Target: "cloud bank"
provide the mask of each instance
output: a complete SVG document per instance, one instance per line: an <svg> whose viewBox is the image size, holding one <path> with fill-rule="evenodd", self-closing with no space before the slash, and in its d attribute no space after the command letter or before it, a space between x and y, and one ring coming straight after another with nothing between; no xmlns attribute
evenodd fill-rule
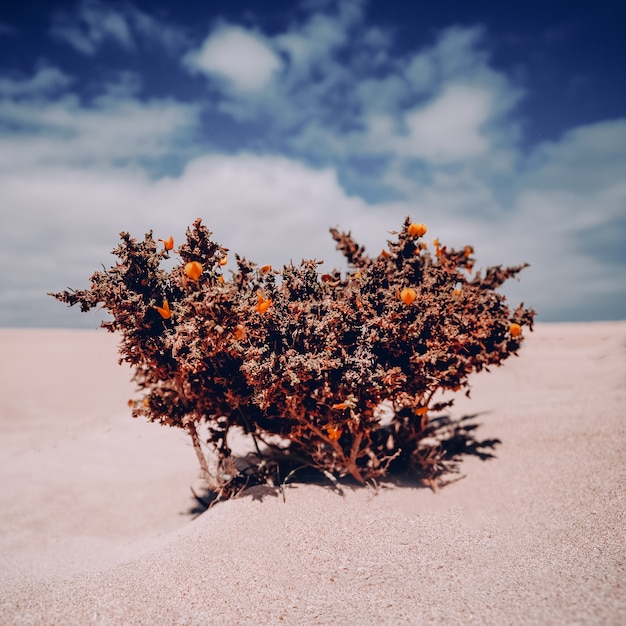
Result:
<svg viewBox="0 0 626 626"><path fill-rule="evenodd" d="M506 288L514 306L521 299L537 308L541 320L622 319L626 314L626 256L623 245L626 228L626 119L616 119L574 128L555 141L522 149L523 122L519 109L528 95L520 84L492 66L488 49L489 32L479 26L450 25L417 49L397 50L392 32L368 24L363 2L303 5L282 32L265 32L263 26L215 20L200 38L174 23L161 30L157 18L129 5L117 9L92 0L83 2L77 14L57 13L52 17L49 37L84 58L98 58L108 49L141 60L144 49L174 62L185 90L159 93L149 88L149 72L125 69L88 81L45 58L29 73L0 77L0 200L4 237L0 253L0 324L7 326L97 326L95 318L70 312L44 295L47 291L86 286L91 271L114 262L109 255L120 230L181 238L187 225L201 216L220 243L258 262L277 264L309 258L325 259L327 267L341 263L327 232L332 225L349 230L375 254L407 214L429 226L429 233L453 245L474 244L479 265L532 263L520 282Z"/></svg>

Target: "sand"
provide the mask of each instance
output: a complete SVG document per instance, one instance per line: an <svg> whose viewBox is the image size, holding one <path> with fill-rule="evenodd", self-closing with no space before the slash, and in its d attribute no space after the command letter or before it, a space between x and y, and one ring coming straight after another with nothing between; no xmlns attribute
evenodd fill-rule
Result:
<svg viewBox="0 0 626 626"><path fill-rule="evenodd" d="M200 486L194 453L184 433L131 419L126 401L134 394L128 368L118 366L115 338L103 331L0 330L0 624L181 624L626 624L626 321L577 324L539 324L519 354L500 368L474 376L471 400L460 397L452 415L476 414L478 438L502 440L490 461L468 456L461 464L462 479L435 493L418 485L345 488L343 497L325 485L296 484L285 489L285 501L275 489L255 488L198 516L191 513L195 503L189 488Z"/></svg>

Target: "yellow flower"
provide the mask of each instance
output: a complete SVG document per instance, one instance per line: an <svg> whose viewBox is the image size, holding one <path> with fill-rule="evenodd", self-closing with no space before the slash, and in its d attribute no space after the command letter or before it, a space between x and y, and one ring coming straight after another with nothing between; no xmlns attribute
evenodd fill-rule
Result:
<svg viewBox="0 0 626 626"><path fill-rule="evenodd" d="M517 323L512 323L509 328L509 332L512 337L517 337L521 334L522 330L521 326Z"/></svg>
<svg viewBox="0 0 626 626"><path fill-rule="evenodd" d="M342 428L339 426L329 425L331 424L325 426L325 430L326 430L328 435L328 439L332 441L337 441L341 437L342 433Z"/></svg>
<svg viewBox="0 0 626 626"><path fill-rule="evenodd" d="M400 293L400 298L406 305L410 304L416 299L417 295L414 289L408 287L403 289Z"/></svg>
<svg viewBox="0 0 626 626"><path fill-rule="evenodd" d="M161 307L156 307L157 310L163 319L170 319L172 314L167 299L163 299L163 306Z"/></svg>
<svg viewBox="0 0 626 626"><path fill-rule="evenodd" d="M257 292L258 301L256 306L256 310L262 314L266 312L270 307L273 303L271 299L265 298L261 292Z"/></svg>
<svg viewBox="0 0 626 626"><path fill-rule="evenodd" d="M158 241L162 242L164 245L165 250L172 250L174 246L174 241L172 236L170 236L168 240L159 239Z"/></svg>
<svg viewBox="0 0 626 626"><path fill-rule="evenodd" d="M412 237L418 237L422 236L427 232L427 228L425 224L411 223L408 228L408 234Z"/></svg>
<svg viewBox="0 0 626 626"><path fill-rule="evenodd" d="M192 261L185 264L184 269L185 273L192 281L197 281L203 272L203 268L201 263L197 261Z"/></svg>

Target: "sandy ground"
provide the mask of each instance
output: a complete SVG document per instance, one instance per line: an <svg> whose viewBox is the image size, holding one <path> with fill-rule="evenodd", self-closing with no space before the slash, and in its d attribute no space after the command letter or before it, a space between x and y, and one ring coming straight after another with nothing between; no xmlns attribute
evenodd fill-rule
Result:
<svg viewBox="0 0 626 626"><path fill-rule="evenodd" d="M626 624L626 322L538 325L517 357L473 379L472 399L459 398L452 415L477 414L478 438L500 438L494 459L483 461L471 456L462 462L463 479L435 494L426 488L389 486L347 489L343 497L323 485L301 484L286 488L286 501L272 489L256 488L195 518L190 486L199 486L195 455L184 433L130 419L127 401L133 394L129 370L117 365L115 338L103 331L0 330L0 624L494 624Z"/></svg>

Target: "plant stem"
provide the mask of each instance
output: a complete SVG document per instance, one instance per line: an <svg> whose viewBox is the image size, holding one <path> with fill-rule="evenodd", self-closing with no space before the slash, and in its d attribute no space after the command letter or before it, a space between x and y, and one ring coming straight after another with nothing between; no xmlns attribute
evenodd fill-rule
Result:
<svg viewBox="0 0 626 626"><path fill-rule="evenodd" d="M187 426L187 429L191 437L193 445L201 470L202 479L204 480L211 491L219 491L219 487L211 474L205 457L201 447L197 431L194 423L190 422Z"/></svg>

